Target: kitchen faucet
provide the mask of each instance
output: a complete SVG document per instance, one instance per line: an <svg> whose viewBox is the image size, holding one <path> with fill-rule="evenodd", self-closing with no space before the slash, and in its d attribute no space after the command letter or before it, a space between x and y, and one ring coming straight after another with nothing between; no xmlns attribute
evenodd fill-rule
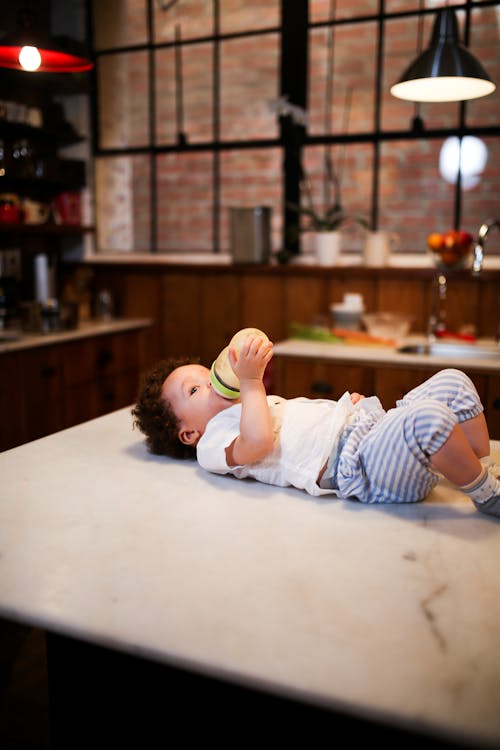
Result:
<svg viewBox="0 0 500 750"><path fill-rule="evenodd" d="M474 248L474 257L472 267L472 275L477 275L481 273L483 264L484 254L484 244L487 236L490 230L495 227L500 228L500 219L491 219L481 225Z"/></svg>

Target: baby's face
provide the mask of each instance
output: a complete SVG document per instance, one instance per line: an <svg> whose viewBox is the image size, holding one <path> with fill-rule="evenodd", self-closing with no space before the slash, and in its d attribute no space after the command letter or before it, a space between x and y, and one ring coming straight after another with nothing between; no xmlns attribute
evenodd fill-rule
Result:
<svg viewBox="0 0 500 750"><path fill-rule="evenodd" d="M212 388L210 378L210 370L198 364L188 364L177 368L167 377L162 386L162 396L169 403L180 423L179 436L182 442L189 442L182 436L188 436L190 444L195 444L204 432L208 421L218 413L234 403L222 397Z"/></svg>

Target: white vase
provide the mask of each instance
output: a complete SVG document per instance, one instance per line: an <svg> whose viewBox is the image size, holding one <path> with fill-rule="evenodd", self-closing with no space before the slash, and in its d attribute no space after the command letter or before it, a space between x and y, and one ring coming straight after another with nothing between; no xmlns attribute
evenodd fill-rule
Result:
<svg viewBox="0 0 500 750"><path fill-rule="evenodd" d="M324 266L335 266L339 260L341 248L341 232L337 231L325 231L323 232L319 232L314 235L316 258L319 265Z"/></svg>

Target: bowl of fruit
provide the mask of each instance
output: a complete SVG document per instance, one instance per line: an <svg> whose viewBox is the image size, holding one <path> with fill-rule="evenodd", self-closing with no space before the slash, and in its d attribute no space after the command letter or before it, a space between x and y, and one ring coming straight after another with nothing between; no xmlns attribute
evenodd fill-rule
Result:
<svg viewBox="0 0 500 750"><path fill-rule="evenodd" d="M434 232L428 235L427 240L427 244L435 263L438 268L460 269L469 267L471 263L473 237L470 233L460 230L450 230L443 233Z"/></svg>

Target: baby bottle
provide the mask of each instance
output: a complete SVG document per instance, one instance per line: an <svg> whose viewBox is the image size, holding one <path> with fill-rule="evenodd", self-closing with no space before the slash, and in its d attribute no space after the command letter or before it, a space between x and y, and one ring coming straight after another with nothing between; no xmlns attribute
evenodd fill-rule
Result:
<svg viewBox="0 0 500 750"><path fill-rule="evenodd" d="M255 328L244 328L235 334L228 345L220 353L212 365L211 370L211 382L212 386L217 393L225 398L232 399L237 399L240 395L240 386L239 381L232 368L229 359L229 347L234 348L238 356L244 343L249 336L260 337L265 341L269 340L266 334L260 330Z"/></svg>

